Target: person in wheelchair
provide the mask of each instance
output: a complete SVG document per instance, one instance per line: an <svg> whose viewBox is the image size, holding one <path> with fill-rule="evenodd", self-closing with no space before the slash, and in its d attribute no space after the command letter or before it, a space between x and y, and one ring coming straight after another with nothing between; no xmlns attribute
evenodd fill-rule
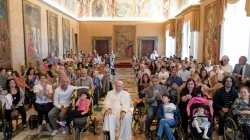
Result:
<svg viewBox="0 0 250 140"><path fill-rule="evenodd" d="M167 94L163 94L162 97L162 103L159 107L157 111L157 117L159 121L159 124L157 132L157 139L160 140L161 140L163 134L165 134L167 136L168 140L175 140L175 138L171 131L170 127L176 126L177 124L177 123L174 118L179 116L179 113L177 109L175 104L171 103L170 102L171 96L170 96Z"/></svg>
<svg viewBox="0 0 250 140"><path fill-rule="evenodd" d="M87 117L88 115L89 108L90 104L89 95L87 91L83 91L85 92L81 92L80 98L78 99L76 103L77 109L78 110L70 110L68 115L66 119L66 126L70 132L71 125L70 127L71 121L75 118L80 118Z"/></svg>
<svg viewBox="0 0 250 140"><path fill-rule="evenodd" d="M233 105L232 106L232 111L233 115L238 115L238 124L242 125L244 136L244 140L249 140L250 138L250 98L249 100L250 91L249 87L243 86L240 90L240 97L236 99Z"/></svg>

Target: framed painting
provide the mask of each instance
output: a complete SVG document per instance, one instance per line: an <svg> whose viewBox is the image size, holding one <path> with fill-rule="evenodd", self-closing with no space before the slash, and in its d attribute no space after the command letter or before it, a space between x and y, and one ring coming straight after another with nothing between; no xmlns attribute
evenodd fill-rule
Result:
<svg viewBox="0 0 250 140"><path fill-rule="evenodd" d="M135 51L136 35L136 26L134 25L114 25L114 34L115 50L116 58L119 59L130 59L135 55Z"/></svg>
<svg viewBox="0 0 250 140"><path fill-rule="evenodd" d="M203 51L204 61L207 60L211 60L212 62L212 64L218 64L220 59L220 43L221 29L221 25L219 19L220 14L217 13L220 13L220 2L218 1L216 1L212 3L206 6L205 5L204 16L204 46Z"/></svg>
<svg viewBox="0 0 250 140"><path fill-rule="evenodd" d="M49 11L47 11L47 24L48 28L47 26L48 36L48 50L50 54L51 52L54 56L58 56L59 52L58 35L58 16L55 14Z"/></svg>
<svg viewBox="0 0 250 140"><path fill-rule="evenodd" d="M1 0L0 3L0 35L1 33L0 40L0 67L6 68L10 68L11 66L11 56L10 58L11 53L9 37L9 31L8 16L9 12L8 11L8 0Z"/></svg>
<svg viewBox="0 0 250 140"><path fill-rule="evenodd" d="M29 2L25 1L23 1L23 7L24 25L25 43L26 65L27 63L28 67L30 65L33 63L34 64L36 60L42 60L43 56L42 56L41 37L41 8Z"/></svg>
<svg viewBox="0 0 250 140"><path fill-rule="evenodd" d="M63 18L62 21L62 27L63 41L63 54L67 54L65 53L70 52L70 24L69 20Z"/></svg>

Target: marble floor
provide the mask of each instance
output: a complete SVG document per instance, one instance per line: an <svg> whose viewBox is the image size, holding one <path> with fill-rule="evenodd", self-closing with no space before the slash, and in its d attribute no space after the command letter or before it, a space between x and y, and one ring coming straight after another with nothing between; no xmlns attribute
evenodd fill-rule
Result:
<svg viewBox="0 0 250 140"><path fill-rule="evenodd" d="M36 129L31 130L29 129L26 131L20 131L16 133L12 140L73 140L74 138L74 132L70 136L69 134L65 135L61 133L60 132L59 134L54 137L51 137L49 133L46 131L42 131L42 133L38 134L37 133ZM132 71L132 69L121 68L116 70L116 75L111 78L113 78L112 81L119 80L123 81L124 85L124 90L127 90L131 95L133 101L136 98L137 94L137 86L135 76ZM92 133L87 131L87 132L82 133L81 138L81 140L103 140L103 134L97 135L92 134ZM133 136L132 140L143 140L145 139L144 134L139 135ZM102 115L100 112L101 111L96 111L93 115L94 117L98 117ZM29 116L33 111L33 109L27 111L28 117L26 118L29 118ZM217 137L216 131L213 136L213 139L216 139ZM100 108L102 108L102 101L100 101ZM2 133L0 133L0 140L2 136ZM59 130L59 132L63 131L61 130Z"/></svg>

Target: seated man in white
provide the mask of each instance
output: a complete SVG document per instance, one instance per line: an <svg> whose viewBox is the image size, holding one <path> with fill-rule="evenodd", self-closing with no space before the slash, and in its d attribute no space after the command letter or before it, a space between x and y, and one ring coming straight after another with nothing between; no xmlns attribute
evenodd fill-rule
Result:
<svg viewBox="0 0 250 140"><path fill-rule="evenodd" d="M115 140L115 136L119 136L118 140L131 140L132 134L132 119L133 105L132 100L130 94L126 91L122 90L123 86L123 82L121 81L116 81L115 84L115 89L111 91L108 92L106 97L104 101L104 106L103 110L105 113L103 130L105 131L109 131L110 137L111 140Z"/></svg>

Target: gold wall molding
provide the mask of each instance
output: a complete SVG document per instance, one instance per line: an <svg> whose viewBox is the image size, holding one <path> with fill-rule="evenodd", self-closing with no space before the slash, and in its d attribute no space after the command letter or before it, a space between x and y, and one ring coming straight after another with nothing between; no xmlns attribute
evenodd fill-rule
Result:
<svg viewBox="0 0 250 140"><path fill-rule="evenodd" d="M200 29L200 5L192 5L190 6L185 9L178 15L177 14L177 18L182 17L184 18L184 21L186 21L190 20L190 30L193 31L199 31Z"/></svg>
<svg viewBox="0 0 250 140"><path fill-rule="evenodd" d="M176 19L169 19L169 20L165 22L165 30L169 30L169 36L173 37L174 39L175 35L175 25Z"/></svg>

